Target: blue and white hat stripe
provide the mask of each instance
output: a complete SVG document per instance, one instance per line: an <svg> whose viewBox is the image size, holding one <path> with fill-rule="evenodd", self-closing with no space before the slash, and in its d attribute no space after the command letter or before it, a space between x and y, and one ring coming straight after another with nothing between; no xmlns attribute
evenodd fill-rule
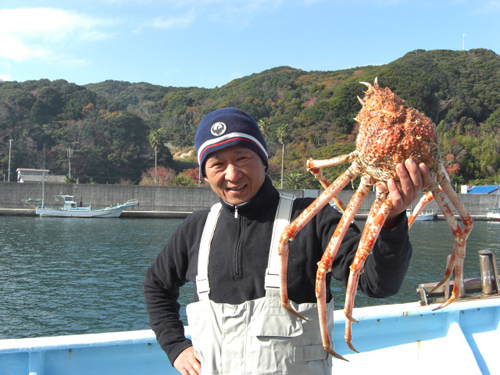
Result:
<svg viewBox="0 0 500 375"><path fill-rule="evenodd" d="M239 139L245 139L256 144L264 155L268 158L268 153L265 146L256 138L248 134L239 132L234 132L236 133L231 133L215 139L208 140L201 145L198 151L198 161L201 166L202 157L205 152L210 150L212 147L229 142L234 140L235 141Z"/></svg>

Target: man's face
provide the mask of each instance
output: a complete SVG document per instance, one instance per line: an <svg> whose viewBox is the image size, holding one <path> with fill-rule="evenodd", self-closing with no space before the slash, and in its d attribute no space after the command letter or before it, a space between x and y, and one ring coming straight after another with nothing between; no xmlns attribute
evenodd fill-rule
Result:
<svg viewBox="0 0 500 375"><path fill-rule="evenodd" d="M265 167L264 163L257 153L248 148L237 146L233 146L219 151L216 151L208 156L205 165L205 179L210 185L213 191L226 202L235 205L241 204L249 200L256 195L263 183L265 178Z"/></svg>

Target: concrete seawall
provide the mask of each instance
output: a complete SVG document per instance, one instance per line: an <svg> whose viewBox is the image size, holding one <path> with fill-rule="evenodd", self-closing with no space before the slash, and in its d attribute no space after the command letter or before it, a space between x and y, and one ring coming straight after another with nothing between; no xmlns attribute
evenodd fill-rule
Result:
<svg viewBox="0 0 500 375"><path fill-rule="evenodd" d="M194 211L210 207L219 200L209 187L175 187L153 186L123 185L73 184L45 184L43 195L41 184L31 183L14 183L0 182L0 215L35 215L35 208L41 205L41 198L44 194L44 207L59 207L63 204L61 199L56 199L55 195L73 195L82 206L91 206L97 209L116 205L135 198L139 201L139 205L128 208L123 212L121 217L184 217ZM286 190L286 192L299 196L303 196L303 190Z"/></svg>
<svg viewBox="0 0 500 375"><path fill-rule="evenodd" d="M139 205L128 208L123 212L122 217L184 217L196 210L208 208L219 200L209 187L175 187L153 186L81 184L45 184L45 193L44 206L49 207L57 207L61 206L61 199L57 200L54 196L61 194L72 195L85 206L90 205L94 208L102 208L126 202L131 199L139 200ZM26 202L30 200L42 199L42 188L40 184L0 182L0 215L35 215L35 208L41 204L40 202ZM474 219L479 220L484 219L488 210L495 207L498 203L498 196L485 194L459 194L460 198ZM358 213L361 219L367 214L374 199L374 192L370 192L368 196L363 203ZM298 197L317 195L317 191L305 190L284 190ZM338 196L346 204L352 196L353 191L343 191ZM425 208L441 214L437 204L433 201Z"/></svg>

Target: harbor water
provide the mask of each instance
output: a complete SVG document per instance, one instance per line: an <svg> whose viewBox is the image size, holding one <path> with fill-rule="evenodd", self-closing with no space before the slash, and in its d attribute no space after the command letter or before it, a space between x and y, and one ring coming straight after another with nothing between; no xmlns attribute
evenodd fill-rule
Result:
<svg viewBox="0 0 500 375"><path fill-rule="evenodd" d="M145 271L182 220L178 219L71 219L28 217L0 216L0 339L35 337L148 329L149 325L142 294L142 283ZM355 307L383 304L392 304L416 301L419 297L416 293L417 284L438 281L442 278L447 257L454 245L450 229L445 221L416 222L410 232L413 248L413 257L402 289L396 296L385 299L373 299L357 294ZM464 278L480 277L478 250L490 249L494 253L498 265L500 257L500 223L478 221L468 240L468 251L465 261ZM336 282L333 286L337 310L342 308L345 289ZM182 290L182 305L192 301L192 289L187 284ZM184 307L181 312L185 322Z"/></svg>

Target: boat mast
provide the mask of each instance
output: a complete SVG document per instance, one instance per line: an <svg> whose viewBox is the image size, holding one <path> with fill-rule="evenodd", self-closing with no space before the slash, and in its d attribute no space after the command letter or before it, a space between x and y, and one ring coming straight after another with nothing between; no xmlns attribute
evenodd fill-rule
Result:
<svg viewBox="0 0 500 375"><path fill-rule="evenodd" d="M43 168L42 173L42 197L41 208L44 208L44 193L45 177L45 171Z"/></svg>
<svg viewBox="0 0 500 375"><path fill-rule="evenodd" d="M45 188L45 159L45 145L44 143L43 152L43 157L42 176L42 198L41 207L43 210L44 206Z"/></svg>

